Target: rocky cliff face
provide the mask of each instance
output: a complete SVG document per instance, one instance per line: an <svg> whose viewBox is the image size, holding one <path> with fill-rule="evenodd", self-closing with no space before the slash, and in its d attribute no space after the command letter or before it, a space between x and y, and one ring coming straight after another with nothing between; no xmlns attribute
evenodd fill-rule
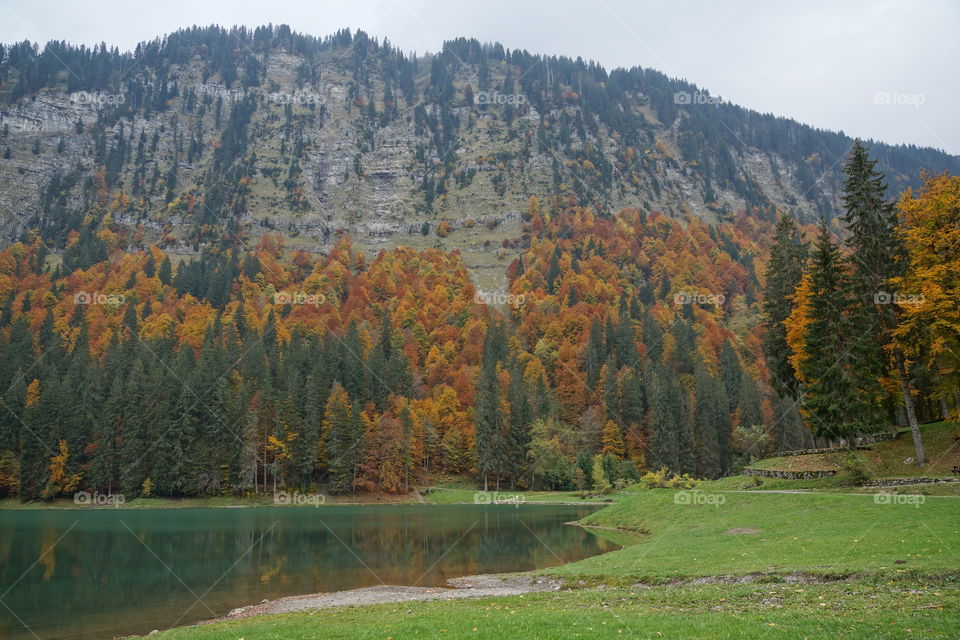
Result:
<svg viewBox="0 0 960 640"><path fill-rule="evenodd" d="M809 220L837 205L839 185L835 159L813 153L801 161L741 140L708 139L704 122L722 115L711 105L687 105L685 109L655 108L655 96L636 90L614 93L601 82L582 96L547 73L555 89L536 100L511 87L528 75L502 59L470 65L457 57L419 59L415 66L412 95L401 93L385 62L359 62L354 48L329 49L309 58L277 48L255 55L256 82L227 84L197 58L163 69L170 93L159 109L142 107L136 91L159 89L160 75L134 70L138 85L120 80L114 93L42 89L0 106L0 242L8 244L33 227L56 228L70 214L83 221L108 215L110 223L141 231L137 244L160 241L173 253L195 254L212 220L224 221L225 207L252 241L267 231L283 231L291 247L321 252L345 232L368 251L397 245L432 246L460 250L477 274L501 273L504 261L516 250L524 216L533 208L547 216L552 208L581 203L603 212L632 207L711 221L729 219L744 209L770 217L779 209ZM246 163L242 184L227 201L209 198L210 188L238 162ZM65 245L70 227L45 234L54 251ZM254 105L248 123L236 124L232 116L244 100ZM239 138L243 142L227 168L218 162Z"/></svg>

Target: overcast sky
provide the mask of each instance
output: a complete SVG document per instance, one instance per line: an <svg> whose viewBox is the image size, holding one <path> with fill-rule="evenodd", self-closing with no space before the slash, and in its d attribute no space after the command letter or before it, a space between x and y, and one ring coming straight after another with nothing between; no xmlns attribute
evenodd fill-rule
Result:
<svg viewBox="0 0 960 640"><path fill-rule="evenodd" d="M914 143L960 153L960 2L953 0L791 0L693 1L547 0L536 2L492 0L472 2L413 0L352 0L348 2L267 0L248 2L209 0L114 0L55 2L47 0L0 0L0 41L64 39L76 43L106 43L130 50L139 42L188 25L289 23L293 29L322 37L342 27L360 28L407 51L437 51L443 41L460 35L504 43L506 47L596 60L609 69L641 65L686 79L728 100L756 110L791 117L808 124L892 143Z"/></svg>

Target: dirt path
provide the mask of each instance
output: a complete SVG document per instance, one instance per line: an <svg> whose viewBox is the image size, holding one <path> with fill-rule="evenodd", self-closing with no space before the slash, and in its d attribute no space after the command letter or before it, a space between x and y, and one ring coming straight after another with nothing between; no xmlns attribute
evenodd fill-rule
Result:
<svg viewBox="0 0 960 640"><path fill-rule="evenodd" d="M541 591L559 591L561 581L519 574L498 575L479 575L453 579L448 581L452 588L385 585L335 592L285 597L269 602L241 607L232 611L225 616L200 623L204 624L254 616L342 606L354 606L398 602L504 596L508 596Z"/></svg>

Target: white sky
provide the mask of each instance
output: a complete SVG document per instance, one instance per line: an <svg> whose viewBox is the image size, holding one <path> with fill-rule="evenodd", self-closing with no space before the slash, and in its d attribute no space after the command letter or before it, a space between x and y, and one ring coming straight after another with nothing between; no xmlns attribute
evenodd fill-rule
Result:
<svg viewBox="0 0 960 640"><path fill-rule="evenodd" d="M54 39L132 49L137 43L188 25L289 23L294 30L322 37L344 27L358 27L407 51L437 51L444 40L462 36L501 42L505 47L596 60L608 69L641 65L688 80L727 100L761 111L791 117L807 124L892 143L912 143L960 153L960 4L952 0L735 0L723 2L712 0L543 0L535 2L488 0L481 2L412 0L326 1L115 0L55 2L47 0L0 0L0 41L7 43L27 39L42 43Z"/></svg>

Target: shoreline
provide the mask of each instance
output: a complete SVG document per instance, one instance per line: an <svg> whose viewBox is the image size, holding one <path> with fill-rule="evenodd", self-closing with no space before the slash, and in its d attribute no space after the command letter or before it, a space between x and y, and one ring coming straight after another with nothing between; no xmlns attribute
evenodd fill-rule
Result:
<svg viewBox="0 0 960 640"><path fill-rule="evenodd" d="M197 622L196 625L206 625L252 617L340 607L363 606L389 603L488 597L501 597L548 591L560 591L563 587L562 580L540 576L535 576L528 572L519 573L470 575L447 580L449 587L425 587L398 585L382 585L337 591L285 596L272 601L238 607L222 616Z"/></svg>
<svg viewBox="0 0 960 640"><path fill-rule="evenodd" d="M414 494L401 496L393 496L389 499L383 499L373 496L366 500L345 499L328 499L320 504L286 504L276 503L263 498L239 498L233 499L217 497L207 498L137 498L127 503L110 505L78 504L65 498L49 502L34 502L22 503L14 498L0 500L0 512L10 511L94 511L203 508L220 509L273 508L298 508L311 509L346 506L411 505L441 506L454 504L461 505L496 506L542 505L547 506L577 506L586 505L607 506L613 502L598 500L526 500L519 502L503 502L481 503L470 501L430 502Z"/></svg>

